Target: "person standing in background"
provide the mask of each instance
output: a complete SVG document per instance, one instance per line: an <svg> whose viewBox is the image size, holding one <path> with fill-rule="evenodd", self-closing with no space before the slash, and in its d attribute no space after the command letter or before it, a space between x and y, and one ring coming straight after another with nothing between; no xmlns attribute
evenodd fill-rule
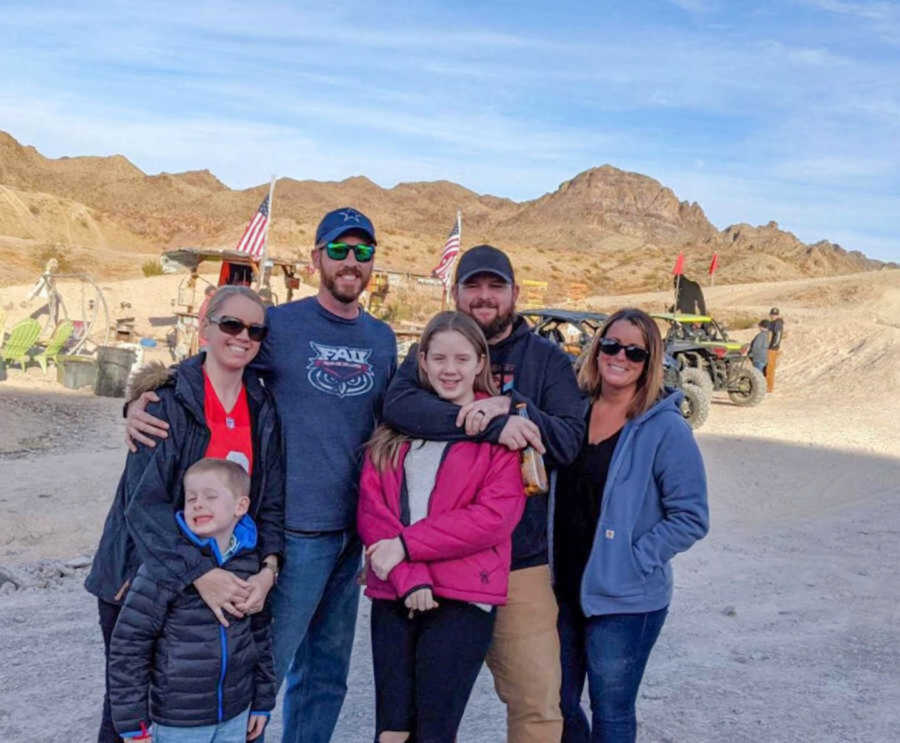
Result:
<svg viewBox="0 0 900 743"><path fill-rule="evenodd" d="M766 369L767 392L770 393L774 391L776 363L780 350L780 346L783 333L783 322L778 308L774 307L770 309L769 318L769 330L771 337L768 349L768 355Z"/></svg>
<svg viewBox="0 0 900 743"><path fill-rule="evenodd" d="M761 319L758 324L759 329L757 334L753 339L750 345L749 354L752 364L764 375L768 357L768 348L770 340L769 323L768 319Z"/></svg>

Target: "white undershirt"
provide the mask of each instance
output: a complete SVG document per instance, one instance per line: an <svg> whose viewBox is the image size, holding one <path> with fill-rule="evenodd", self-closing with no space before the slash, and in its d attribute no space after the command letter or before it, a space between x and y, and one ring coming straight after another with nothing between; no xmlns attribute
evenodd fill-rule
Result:
<svg viewBox="0 0 900 743"><path fill-rule="evenodd" d="M438 470L449 442L415 439L412 443L404 461L404 471L408 496L411 525L427 516L432 493L434 489ZM493 607L487 604L469 602L490 613Z"/></svg>

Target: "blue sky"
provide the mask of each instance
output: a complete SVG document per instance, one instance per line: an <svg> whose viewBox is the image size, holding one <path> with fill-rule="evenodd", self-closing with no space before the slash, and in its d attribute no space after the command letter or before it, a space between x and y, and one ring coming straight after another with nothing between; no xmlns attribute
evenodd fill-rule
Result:
<svg viewBox="0 0 900 743"><path fill-rule="evenodd" d="M537 197L589 167L607 163L655 177L683 199L699 202L717 227L743 221L758 225L773 219L805 241L829 239L877 258L900 261L900 2L881 0L783 0L753 3L700 0L559 2L369 2L303 3L145 2L8 3L0 0L4 40L0 53L0 127L49 156L122 153L148 173L208 168L232 188L258 185L274 174L331 181L362 173L386 188L401 181L450 179L476 191L522 200Z"/></svg>

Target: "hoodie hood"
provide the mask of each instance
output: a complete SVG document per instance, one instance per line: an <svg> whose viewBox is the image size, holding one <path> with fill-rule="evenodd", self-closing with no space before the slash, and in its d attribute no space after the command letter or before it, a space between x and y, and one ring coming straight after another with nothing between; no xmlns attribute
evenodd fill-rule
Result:
<svg viewBox="0 0 900 743"><path fill-rule="evenodd" d="M246 514L236 523L233 534L238 547L231 553L232 557L242 552L255 549L257 542L257 527L250 515ZM175 516L177 524L184 535L194 544L201 548L209 548L216 559L218 564L222 565L224 561L215 538L211 537L203 538L196 535L186 524L183 511L178 511Z"/></svg>
<svg viewBox="0 0 900 743"><path fill-rule="evenodd" d="M670 411L682 417L680 405L683 399L683 393L680 389L665 387L662 394L655 404L649 409L633 420L633 424L641 424L657 415Z"/></svg>
<svg viewBox="0 0 900 743"><path fill-rule="evenodd" d="M497 343L490 346L492 350L497 349L501 349L508 345L514 345L522 336L526 336L532 332L531 328L521 315L515 313L512 323L512 329L510 335Z"/></svg>

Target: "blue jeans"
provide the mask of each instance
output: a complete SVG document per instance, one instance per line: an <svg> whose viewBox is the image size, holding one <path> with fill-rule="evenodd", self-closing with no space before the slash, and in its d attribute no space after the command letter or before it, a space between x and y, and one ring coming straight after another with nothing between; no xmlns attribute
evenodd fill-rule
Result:
<svg viewBox="0 0 900 743"><path fill-rule="evenodd" d="M249 709L220 724L191 727L179 727L160 725L154 725L152 729L152 737L153 743L246 743Z"/></svg>
<svg viewBox="0 0 900 743"><path fill-rule="evenodd" d="M764 374L767 363L765 360L759 362L755 361L752 362L754 367L762 373Z"/></svg>
<svg viewBox="0 0 900 743"><path fill-rule="evenodd" d="M647 661L667 615L667 608L647 613L608 615L584 618L579 605L560 599L558 622L561 647L562 669L561 706L564 719L563 743L632 743L636 737L635 701ZM590 725L581 706L581 697L586 677L588 682L592 716Z"/></svg>
<svg viewBox="0 0 900 743"><path fill-rule="evenodd" d="M331 738L347 689L347 679L359 599L359 587L355 579L361 566L362 546L354 530L303 534L294 532L285 532L284 564L271 595L273 653L277 684L286 679L283 712L283 743L327 743Z"/></svg>

